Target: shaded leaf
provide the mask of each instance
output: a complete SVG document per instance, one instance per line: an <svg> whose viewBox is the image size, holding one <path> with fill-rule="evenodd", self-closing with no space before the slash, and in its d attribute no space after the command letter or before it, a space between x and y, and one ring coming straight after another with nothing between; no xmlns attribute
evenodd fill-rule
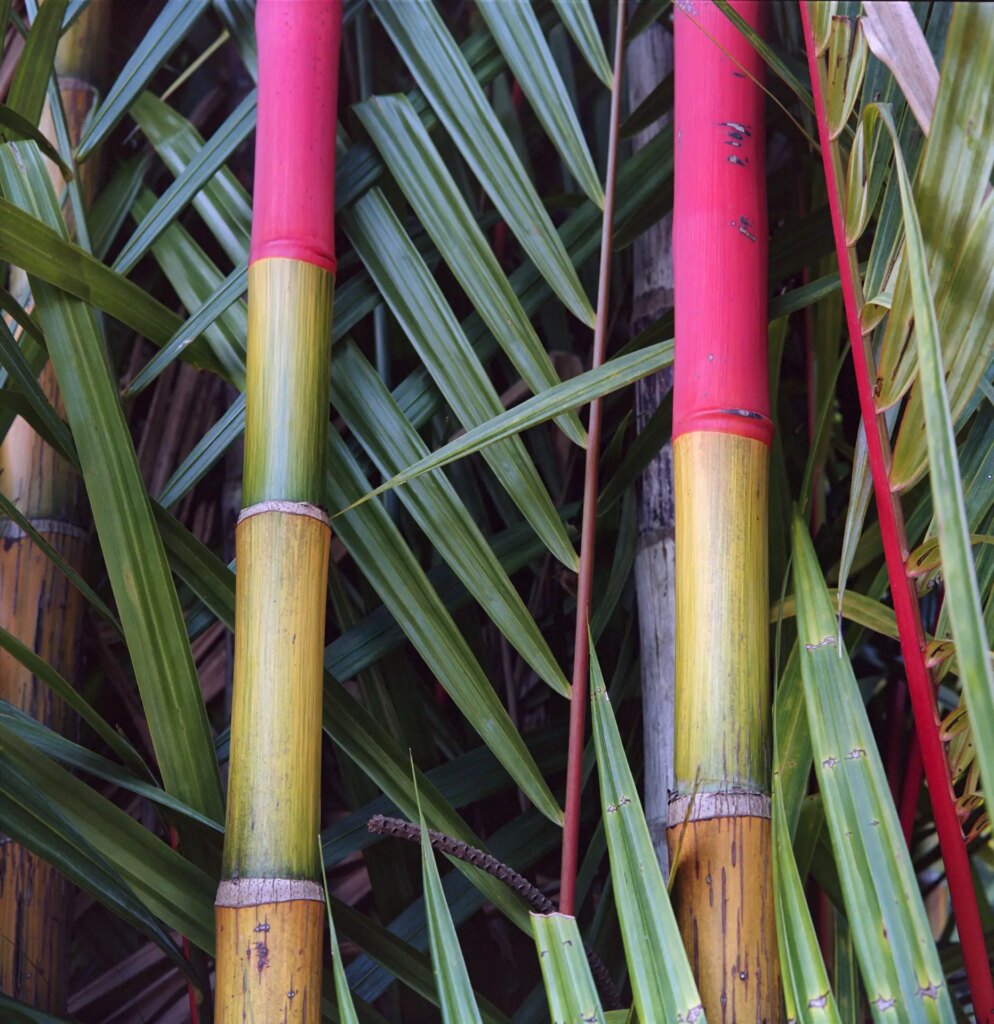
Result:
<svg viewBox="0 0 994 1024"><path fill-rule="evenodd" d="M798 623L801 667L813 754L834 855L860 965L875 1021L953 1021L952 1004L881 760L850 663L835 638L835 616L805 526L796 516L793 525L793 559L799 606ZM880 941L881 927L888 938L885 944Z"/></svg>
<svg viewBox="0 0 994 1024"><path fill-rule="evenodd" d="M132 54L94 115L77 148L77 160L81 162L87 159L114 128L153 76L183 39L205 9L206 3L186 0L168 0L139 45Z"/></svg>
<svg viewBox="0 0 994 1024"><path fill-rule="evenodd" d="M432 107L515 236L554 291L581 321L593 327L594 312L551 221L466 61L430 0L411 0L402 4L372 0L373 6Z"/></svg>

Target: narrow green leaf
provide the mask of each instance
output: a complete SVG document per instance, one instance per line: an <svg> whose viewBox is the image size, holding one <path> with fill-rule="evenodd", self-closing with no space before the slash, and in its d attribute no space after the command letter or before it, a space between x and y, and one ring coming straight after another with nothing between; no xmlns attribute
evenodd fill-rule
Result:
<svg viewBox="0 0 994 1024"><path fill-rule="evenodd" d="M638 211L653 199L665 185L672 172L672 126L664 129L620 168L617 195L616 222L638 215ZM601 231L601 212L586 200L583 205L568 218L561 228L561 237L574 264L580 266L598 250ZM395 389L395 395L405 414L415 427L420 428L441 404L440 397L433 387L427 372L422 369L415 372ZM549 296L549 287L531 262L526 262L510 275L510 281L527 315L534 315ZM496 347L482 320L475 314L464 321L463 327L474 349L485 361ZM633 348L668 335L661 327L667 322L666 317L628 344ZM831 226L826 217L826 252L831 249ZM801 267L808 260L802 259L796 266Z"/></svg>
<svg viewBox="0 0 994 1024"><path fill-rule="evenodd" d="M404 634L385 606L381 605L345 633L332 642L326 650L325 666L338 678L347 679L371 665L405 642ZM528 525L521 522L492 538L493 547L506 571L511 575L544 553L544 548ZM427 577L447 608L454 613L472 598L448 566L438 565L429 570ZM578 507L564 509L564 515L570 516L578 512Z"/></svg>
<svg viewBox="0 0 994 1024"><path fill-rule="evenodd" d="M192 204L232 262L236 265L247 258L251 227L251 201L231 170L222 165L193 197ZM181 176L189 165L195 164L205 145L204 140L192 125L169 105L148 92L144 92L134 101L130 113L173 175Z"/></svg>
<svg viewBox="0 0 994 1024"><path fill-rule="evenodd" d="M94 825L100 814L89 815L99 802L104 813L117 818L118 826L126 820L131 828L161 846L165 846L111 804L30 747L4 724L0 724L0 816L7 834L45 859L116 914L156 942L181 969L188 969L181 952L152 915L156 912L132 889L131 881L95 834ZM68 792L79 794L81 799L77 807L67 807L65 797Z"/></svg>
<svg viewBox="0 0 994 1024"><path fill-rule="evenodd" d="M72 169L49 139L26 117L7 105L0 104L0 142L23 140L35 142L46 157L55 163L66 181L73 179ZM23 65L24 57L22 53L21 61Z"/></svg>
<svg viewBox="0 0 994 1024"><path fill-rule="evenodd" d="M223 802L207 717L175 590L161 544L93 311L85 304L35 278L32 287L84 473L90 503L166 789L201 812L219 820L223 815ZM49 224L53 233L66 230L37 149L30 143L10 143L0 149L0 180L6 193Z"/></svg>
<svg viewBox="0 0 994 1024"><path fill-rule="evenodd" d="M669 440L672 435L672 416L673 398L671 388L664 398L625 449L624 459L602 488L598 500L598 515L604 514L618 500L622 497Z"/></svg>
<svg viewBox="0 0 994 1024"><path fill-rule="evenodd" d="M67 5L67 0L46 0L46 4L42 5L32 25L16 68L7 99L7 105L32 125L38 125L43 112L48 85L53 72L55 54Z"/></svg>
<svg viewBox="0 0 994 1024"><path fill-rule="evenodd" d="M791 830L785 815L780 784L775 775L773 785L773 869L778 942L782 978L788 1019L804 1024L842 1024L830 985L795 859L791 839Z"/></svg>
<svg viewBox="0 0 994 1024"><path fill-rule="evenodd" d="M0 317L0 363L7 372L11 381L33 407L39 419L45 423L48 434L56 440L58 449L69 456L71 460L75 459L75 449L71 435L65 423L58 415L38 383L36 375L4 320Z"/></svg>
<svg viewBox="0 0 994 1024"><path fill-rule="evenodd" d="M432 470L479 451L484 451L488 446L545 422L568 409L579 407L631 384L637 380L670 364L673 356L673 341L665 341L642 349L630 355L620 356L540 394L466 432L362 497L356 505Z"/></svg>
<svg viewBox="0 0 994 1024"><path fill-rule="evenodd" d="M849 497L848 501L838 577L838 589L840 606L846 594L846 587L873 494L873 482L869 467L868 447L864 423L861 418L854 452ZM888 434L896 415L896 411L889 410L886 414Z"/></svg>
<svg viewBox="0 0 994 1024"><path fill-rule="evenodd" d="M424 772L424 777L436 788L439 795L455 810L510 789L514 784L499 768L499 763L484 744ZM330 868L340 863L351 854L380 841L378 837L368 831L367 823L376 813L395 817L400 811L386 795L379 795L321 832L324 864ZM565 763L565 727L544 727L523 735L537 762L544 772L551 775L562 769ZM554 844L558 834L538 812L529 812L528 835L551 836ZM503 827L488 839L488 850L507 864L509 851L502 848L496 838L505 832ZM505 828L518 829L524 819L517 818ZM521 867L521 862L514 857L516 866Z"/></svg>
<svg viewBox="0 0 994 1024"><path fill-rule="evenodd" d="M73 164L73 138L71 134L62 91L56 76L51 76L47 92L47 105L51 116L54 141L63 162ZM78 176L70 176L65 182L65 197L62 201L68 200L68 214L72 219L74 238L85 251L92 252L88 226L87 205Z"/></svg>
<svg viewBox="0 0 994 1024"><path fill-rule="evenodd" d="M346 936L395 975L401 981L424 998L438 1006L439 1000L434 981L435 970L428 957L348 905L332 897L330 902L334 916ZM487 1001L481 998L478 1003L482 1020L489 1024L510 1024L507 1017Z"/></svg>
<svg viewBox="0 0 994 1024"><path fill-rule="evenodd" d="M602 43L590 4L587 0L553 0L558 15L579 49L588 65L609 90L613 88L613 72Z"/></svg>
<svg viewBox="0 0 994 1024"><path fill-rule="evenodd" d="M49 284L102 310L157 344L165 344L182 324L181 319L143 289L117 274L50 226L7 199L0 197L0 257L25 271L29 276ZM8 143L3 149L10 154L11 173L24 177L28 173L19 161L30 144ZM217 365L210 353L195 345L186 354L196 366L216 369ZM201 352L207 358L197 358Z"/></svg>
<svg viewBox="0 0 994 1024"><path fill-rule="evenodd" d="M881 116L895 144L895 163L901 194L907 252L906 265L910 282L930 470L930 484L937 521L945 585L947 607L957 651L960 676L969 712L982 780L994 780L994 676L989 655L983 613L972 554L956 448L955 433L947 395L938 324L929 277L926 252L911 185L897 141L897 133L888 111L881 110ZM989 24L994 28L994 11Z"/></svg>
<svg viewBox="0 0 994 1024"><path fill-rule="evenodd" d="M99 259L103 260L130 211L133 203L141 188L151 159L149 151L143 151L118 165L107 185L100 193L89 212L88 222L91 234L92 253Z"/></svg>
<svg viewBox="0 0 994 1024"><path fill-rule="evenodd" d="M58 451L58 440L52 435L48 431L43 420L37 416L34 406L15 388L0 388L0 440L6 437L7 433L15 420L20 417L47 443Z"/></svg>
<svg viewBox="0 0 994 1024"><path fill-rule="evenodd" d="M604 193L574 109L548 44L529 0L513 0L497 5L487 0L478 0L477 6L541 124L580 186L594 204L603 209ZM588 5L574 1L574 5L581 8Z"/></svg>
<svg viewBox="0 0 994 1024"><path fill-rule="evenodd" d="M428 834L428 828L423 816L419 812L421 857L426 910L430 939L430 946L442 1016L443 1024L482 1024L482 1019L470 981L454 925L448 908Z"/></svg>
<svg viewBox="0 0 994 1024"><path fill-rule="evenodd" d="M774 728L778 743L774 765L774 778L780 789L783 818L791 839L796 835L810 776L812 760L811 743L807 720L798 648L796 643L792 648L777 686L774 703Z"/></svg>
<svg viewBox="0 0 994 1024"><path fill-rule="evenodd" d="M199 308L196 313L189 317L162 348L132 379L122 391L122 399L134 398L156 380L159 376L196 338L214 325L220 316L226 312L232 304L245 295L247 288L247 265L242 262Z"/></svg>
<svg viewBox="0 0 994 1024"><path fill-rule="evenodd" d="M42 347L44 347L44 335L37 323L34 319L8 290L0 286L0 307L30 336Z"/></svg>
<svg viewBox="0 0 994 1024"><path fill-rule="evenodd" d="M0 722L14 734L48 757L143 797L152 803L203 825L219 833L225 831L220 823L198 812L147 780L150 776L145 768L141 778L103 757L53 731L6 701L0 699Z"/></svg>
<svg viewBox="0 0 994 1024"><path fill-rule="evenodd" d="M943 54L937 104L931 132L913 180L933 297L938 309L944 304L952 274L960 258L970 227L975 223L989 187L994 161L994 99L986 69L994 63L994 8L987 4L956 4L953 10ZM897 403L913 382L918 365L915 345L907 342L914 323L914 303L907 266L902 265L880 349L878 375L882 381L877 407L885 408Z"/></svg>
<svg viewBox="0 0 994 1024"><path fill-rule="evenodd" d="M592 327L595 315L553 224L466 61L430 0L410 0L402 5L382 0L372 0L374 9L439 118L515 236L554 291L581 321Z"/></svg>
<svg viewBox="0 0 994 1024"><path fill-rule="evenodd" d="M440 473L420 478L399 493L414 518L475 598L528 664L560 694L569 697L569 685L530 612L488 543L447 478ZM429 454L427 447L402 414L381 378L351 341L336 353L331 389L332 404L384 475L389 475Z"/></svg>
<svg viewBox="0 0 994 1024"><path fill-rule="evenodd" d="M392 520L379 503L368 503L364 508L338 517L335 530L366 577L469 722L540 811L558 825L562 821L561 812L537 766L464 639L421 570ZM333 430L329 433L328 496L331 507L345 507L368 490L368 485L345 444Z"/></svg>
<svg viewBox="0 0 994 1024"><path fill-rule="evenodd" d="M473 427L502 412L501 401L482 363L478 360L441 290L394 213L378 189L372 189L339 219L374 281L453 410L466 427ZM484 452L484 456L512 499L558 559L574 570L578 560L565 528L546 489L520 438L508 438L504 444Z"/></svg>
<svg viewBox="0 0 994 1024"><path fill-rule="evenodd" d="M254 89L243 100L185 167L142 220L115 260L113 269L123 274L129 273L171 222L175 220L207 182L214 176L234 150L248 137L255 127L257 99Z"/></svg>
<svg viewBox="0 0 994 1024"><path fill-rule="evenodd" d="M374 97L354 108L413 208L452 271L498 343L535 393L560 382L548 355L456 183L406 97ZM586 446L586 434L575 415L561 418L560 426L578 444Z"/></svg>
<svg viewBox="0 0 994 1024"><path fill-rule="evenodd" d="M87 159L121 119L155 73L184 38L206 8L204 0L168 0L141 42L135 50L109 90L103 102L97 110L77 148L77 160L81 162Z"/></svg>
<svg viewBox="0 0 994 1024"><path fill-rule="evenodd" d="M663 117L672 115L674 99L674 79L672 71L648 93L635 110L631 111L622 123L620 131L622 138L629 138L650 127ZM626 31L626 37L630 43L630 37Z"/></svg>
<svg viewBox="0 0 994 1024"><path fill-rule="evenodd" d="M697 1021L704 1024L704 1013L655 852L598 661L591 641L590 681L593 737L596 751L601 798L615 897L635 1004L641 1021Z"/></svg>
<svg viewBox="0 0 994 1024"><path fill-rule="evenodd" d="M986 200L970 230L942 302L936 309L950 414L954 424L958 423L990 365L994 350L994 318L990 315L994 304L994 281L988 270L994 263L994 193ZM894 450L894 459L890 477L892 486L905 490L918 481L928 468L927 445L923 391L928 386L919 374L906 404Z"/></svg>
<svg viewBox="0 0 994 1024"><path fill-rule="evenodd" d="M245 397L243 393L238 396L221 417L201 438L165 484L157 500L166 508L172 507L196 485L226 452L232 443L245 431Z"/></svg>
<svg viewBox="0 0 994 1024"><path fill-rule="evenodd" d="M847 163L844 203L845 217L845 234L847 246L853 247L861 237L867 226L878 199L874 186L880 185L880 175L870 173L874 168L879 167L877 152L880 137L878 130L877 118L868 111L869 116L861 117L857 127Z"/></svg>
<svg viewBox="0 0 994 1024"><path fill-rule="evenodd" d="M866 64L868 49L861 21L842 17L833 18L829 45L828 74L826 89L830 139L836 139L844 129L859 97L859 93Z"/></svg>
<svg viewBox="0 0 994 1024"><path fill-rule="evenodd" d="M838 603L842 618L859 624L883 636L899 640L899 633L894 611L882 603L858 593L846 591L840 598L839 592L829 588L828 593L830 598ZM786 619L796 615L797 604L795 595L787 595L782 602L776 602L771 609L770 622L776 622L781 618Z"/></svg>
<svg viewBox="0 0 994 1024"><path fill-rule="evenodd" d="M182 225L175 223L170 225L153 245L152 253L187 309L201 309L205 306L226 305L222 311L203 327L202 339L190 334L188 344L172 350L171 359L206 343L229 380L238 388L244 388L245 370L245 349L247 333L247 305L232 297L233 290L237 289L238 271L226 280ZM152 203L151 193L143 189L135 201L133 211L139 219ZM169 341L176 345L175 338L183 332L183 325L179 325Z"/></svg>
<svg viewBox="0 0 994 1024"><path fill-rule="evenodd" d="M338 1024L359 1024L358 1019L343 965L332 913L328 887L323 857L321 863L322 878L327 912L334 984L339 1020Z"/></svg>
<svg viewBox="0 0 994 1024"><path fill-rule="evenodd" d="M583 942L575 918L560 914L539 915L531 914L531 922L552 1020L558 1024L606 1024L604 1012L586 958ZM655 1016L643 1019L656 1020Z"/></svg>
<svg viewBox="0 0 994 1024"><path fill-rule="evenodd" d="M869 720L849 660L839 648L835 615L804 522L796 516L793 525L793 559L799 606L798 625L801 667L814 761L841 886L870 1005L875 1021L953 1021L952 1003Z"/></svg>
<svg viewBox="0 0 994 1024"><path fill-rule="evenodd" d="M91 727L125 763L130 764L140 773L147 773L140 755L85 699L72 685L47 662L20 640L4 628L0 627L0 647L5 650L55 693Z"/></svg>

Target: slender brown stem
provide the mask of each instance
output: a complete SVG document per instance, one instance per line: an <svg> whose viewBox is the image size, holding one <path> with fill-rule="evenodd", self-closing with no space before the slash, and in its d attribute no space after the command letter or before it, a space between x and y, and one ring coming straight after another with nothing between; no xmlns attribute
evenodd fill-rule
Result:
<svg viewBox="0 0 994 1024"><path fill-rule="evenodd" d="M566 794L559 909L564 914L574 915L579 849L579 830L589 663L588 633L594 564L598 471L602 418L602 401L591 402L585 465L583 505L569 730ZM591 367L603 365L606 348L614 208L616 186L625 31L624 0L617 2L614 84L611 104L608 159L602 227L597 306Z"/></svg>

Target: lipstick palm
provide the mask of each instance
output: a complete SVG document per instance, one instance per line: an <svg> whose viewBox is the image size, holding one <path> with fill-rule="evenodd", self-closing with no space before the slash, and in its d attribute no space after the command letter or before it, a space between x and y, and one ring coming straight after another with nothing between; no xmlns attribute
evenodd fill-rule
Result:
<svg viewBox="0 0 994 1024"><path fill-rule="evenodd" d="M235 538L240 581L236 590L236 640L231 762L224 861L217 897L217 1008L220 1021L275 1017L310 1022L319 1019L324 909L317 841L320 824L320 765L322 673L330 528L322 504L334 279L334 141L342 5L334 0L310 4L262 0L256 11L260 79L252 243L250 254L245 466L242 504Z"/></svg>

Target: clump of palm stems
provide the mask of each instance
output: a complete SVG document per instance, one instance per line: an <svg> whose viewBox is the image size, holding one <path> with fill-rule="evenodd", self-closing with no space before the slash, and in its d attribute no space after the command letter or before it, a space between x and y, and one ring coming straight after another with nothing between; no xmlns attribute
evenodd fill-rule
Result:
<svg viewBox="0 0 994 1024"><path fill-rule="evenodd" d="M994 770L994 488L994 199L994 5L983 3L594 3L589 0L264 0L241 2L0 1L0 835L0 955L0 1020L114 1024L259 1019L385 1024L789 1020L807 1023L993 1021L994 857L985 789ZM677 650L634 579L648 544L639 474L669 442L676 462ZM673 795L643 729L643 676L673 657L678 680ZM102 13L111 21L98 75L63 64L66 47ZM18 912L55 872L75 894L40 932ZM646 304L649 251L666 258L672 212L676 308ZM635 409L634 384L662 371L677 377L672 398ZM675 34L676 66L652 76L644 63ZM68 498L57 510L34 500L50 489ZM274 39L301 24L289 51ZM671 873L658 868L668 831Z"/></svg>

